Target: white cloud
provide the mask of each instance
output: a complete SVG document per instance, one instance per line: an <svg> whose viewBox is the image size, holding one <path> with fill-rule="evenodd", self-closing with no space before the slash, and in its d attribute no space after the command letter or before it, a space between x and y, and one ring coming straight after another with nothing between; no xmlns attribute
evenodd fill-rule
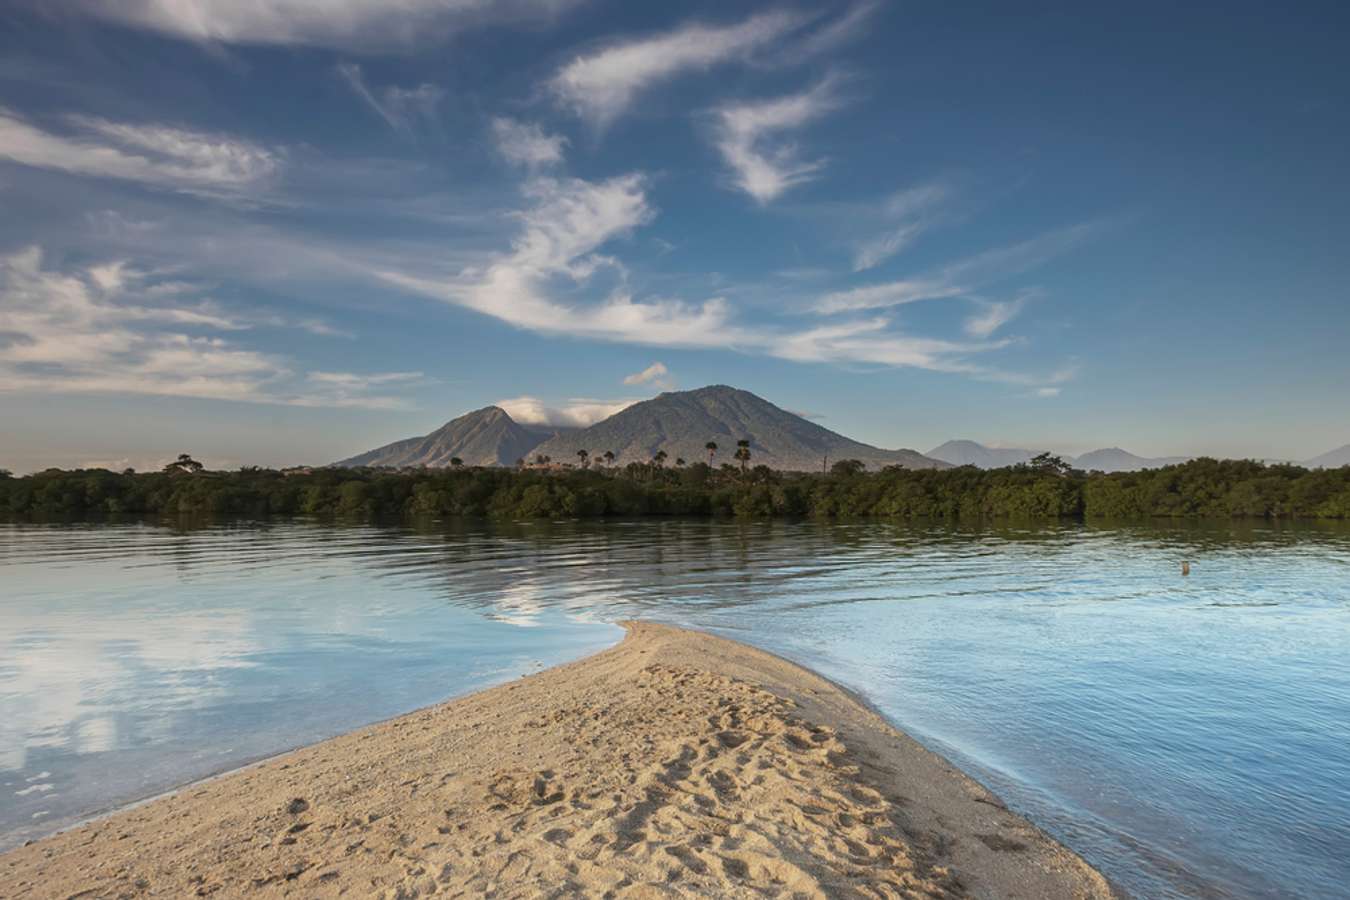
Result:
<svg viewBox="0 0 1350 900"><path fill-rule="evenodd" d="M665 364L658 361L639 372L628 375L623 380L623 384L630 385L650 384L663 390L669 390L673 388L675 382L669 376L669 371Z"/></svg>
<svg viewBox="0 0 1350 900"><path fill-rule="evenodd" d="M227 316L207 304L148 305L152 292L142 290L150 276L123 262L61 273L44 267L41 250L34 247L0 258L0 392L51 393L126 393L310 406L353 406L391 409L406 405L400 397L374 390L392 383L410 381L409 373L367 376L326 373L297 376L292 360L242 346L217 336L220 331L241 331L250 324Z"/></svg>
<svg viewBox="0 0 1350 900"><path fill-rule="evenodd" d="M967 335L985 340L1018 315L1032 294L1025 293L1015 299L1007 301L989 301L977 299L978 311L965 320L963 327Z"/></svg>
<svg viewBox="0 0 1350 900"><path fill-rule="evenodd" d="M286 396L285 404L295 406L332 408L356 407L373 408L402 408L408 405L396 395L382 394L378 392L392 389L396 390L427 383L428 379L420 372L358 373L315 371L305 375L306 384Z"/></svg>
<svg viewBox="0 0 1350 900"><path fill-rule="evenodd" d="M725 348L803 362L856 363L921 368L1032 386L1049 383L1047 379L1006 373L971 361L973 357L1008 346L1006 341L955 341L914 336L898 331L886 317L875 317L797 329L771 324L747 325L737 322L730 302L720 297L696 303L660 298L637 300L622 286L590 301L580 299L603 269L625 274L620 263L600 252L609 242L627 235L654 217L641 176L625 175L599 182L536 177L527 182L525 193L533 204L517 215L522 227L508 252L497 254L450 277L418 274L387 267L374 267L372 275L408 291L462 306L530 331L648 346ZM917 282L906 286L884 285L871 289L887 296L852 295L835 312L886 306L934 295L955 296L959 289L948 285ZM565 421L535 398L517 398L511 401L525 421ZM656 366L629 379L661 378Z"/></svg>
<svg viewBox="0 0 1350 900"><path fill-rule="evenodd" d="M804 92L767 101L726 105L715 111L714 141L724 160L733 170L736 186L763 204L775 199L787 190L812 178L825 165L823 160L801 160L792 143L774 143L772 139L782 132L802 127L837 107L839 102L835 89L837 78L829 77Z"/></svg>
<svg viewBox="0 0 1350 900"><path fill-rule="evenodd" d="M361 389L393 383L417 382L425 379L422 372L397 372L368 375L340 372L313 371L306 376L309 381L329 385L338 386L350 389Z"/></svg>
<svg viewBox="0 0 1350 900"><path fill-rule="evenodd" d="M948 190L943 184L931 183L900 191L892 195L883 206L883 214L886 219L893 221L899 220L899 224L890 226L880 234L859 243L855 249L853 268L855 272L872 268L904 249L922 234L928 227L927 214L947 197Z"/></svg>
<svg viewBox="0 0 1350 900"><path fill-rule="evenodd" d="M508 162L533 169L554 165L562 162L567 139L563 136L546 134L538 124L529 124L505 117L499 117L492 120L492 131L498 151Z"/></svg>
<svg viewBox="0 0 1350 900"><path fill-rule="evenodd" d="M391 86L384 88L377 97L376 91L367 84L360 66L351 62L337 65L337 71L356 95L386 122L395 132L407 135L412 134L416 123L434 121L437 106L444 95L443 90L429 83L424 83L414 88Z"/></svg>
<svg viewBox="0 0 1350 900"><path fill-rule="evenodd" d="M983 284L995 282L1039 266L1085 240L1100 228L1099 223L1084 223L1056 230L1019 243L987 251L938 269L934 273L920 278L899 280L828 293L815 302L816 312L826 314L884 308L923 300L949 298L967 294Z"/></svg>
<svg viewBox="0 0 1350 900"><path fill-rule="evenodd" d="M122 25L151 30L191 41L275 45L311 45L360 50L389 49L427 43L468 27L500 23L550 21L580 0L265 0L83 0L48 0L47 9L79 12Z"/></svg>
<svg viewBox="0 0 1350 900"><path fill-rule="evenodd" d="M719 297L697 304L661 299L638 301L622 290L615 290L599 303L569 304L554 300L551 288L585 286L601 269L617 267L616 261L596 251L650 220L654 213L646 198L643 178L626 174L595 183L576 179L535 178L526 184L525 193L534 205L519 214L523 227L509 252L449 279L418 277L391 270L378 271L379 277L408 290L459 304L510 323L536 331L655 345L704 345L711 341L727 347L736 336L728 327L729 307Z"/></svg>
<svg viewBox="0 0 1350 900"><path fill-rule="evenodd" d="M843 15L808 34L795 46L791 47L791 55L795 61L831 51L861 36L872 17L882 6L881 0L864 0L855 4Z"/></svg>
<svg viewBox="0 0 1350 900"><path fill-rule="evenodd" d="M818 312L826 314L883 308L933 299L940 299L958 296L962 293L962 288L937 279L931 280L916 279L896 281L828 293L819 300L816 306Z"/></svg>
<svg viewBox="0 0 1350 900"><path fill-rule="evenodd" d="M318 336L353 339L357 336L353 332L338 328L321 319L308 318L292 322L282 319L278 324L283 327L295 327Z"/></svg>
<svg viewBox="0 0 1350 900"><path fill-rule="evenodd" d="M29 166L89 176L129 180L165 189L210 196L239 196L267 185L282 168L283 156L277 151L237 138L160 125L136 125L83 116L69 117L79 135L60 135L39 128L13 112L0 107L0 157Z"/></svg>
<svg viewBox="0 0 1350 900"><path fill-rule="evenodd" d="M1061 388L1056 386L1044 387L1039 388L1034 392L1037 397L1049 398L1058 396L1061 392Z"/></svg>
<svg viewBox="0 0 1350 900"><path fill-rule="evenodd" d="M553 76L548 85L561 104L599 127L607 125L629 108L639 93L659 83L688 72L704 71L721 64L745 58L798 27L802 20L799 15L783 12L770 12L753 16L737 25L715 26L693 23L659 35L614 43L603 49L576 57Z"/></svg>
<svg viewBox="0 0 1350 900"><path fill-rule="evenodd" d="M852 271L857 272L872 268L904 249L916 239L924 230L922 224L915 222L909 222L888 230L882 234L862 242L856 248Z"/></svg>
<svg viewBox="0 0 1350 900"><path fill-rule="evenodd" d="M817 327L784 335L768 348L771 355L799 362L858 362L900 367L914 367L937 371L975 374L980 368L965 361L968 356L996 349L998 345L983 343L962 343L897 333L891 330L889 319L873 318Z"/></svg>
<svg viewBox="0 0 1350 900"><path fill-rule="evenodd" d="M523 424L546 425L569 427L587 427L607 418L640 401L634 400L604 401L589 399L573 399L557 405L550 404L539 398L530 395L496 401L495 405L503 409L516 421Z"/></svg>

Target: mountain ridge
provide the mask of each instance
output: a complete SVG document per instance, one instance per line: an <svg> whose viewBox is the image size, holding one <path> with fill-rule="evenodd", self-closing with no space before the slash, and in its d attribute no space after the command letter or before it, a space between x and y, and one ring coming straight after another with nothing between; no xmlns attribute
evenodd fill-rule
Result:
<svg viewBox="0 0 1350 900"><path fill-rule="evenodd" d="M457 456L465 465L512 466L517 460L548 456L558 463L575 463L578 450L585 449L595 461L607 451L614 451L616 464L649 461L660 451L673 463L679 458L692 462L708 460L707 441L719 444L711 462L731 462L739 440L750 441L751 464L786 470L815 471L843 459L859 459L873 469L892 464L915 468L946 468L948 464L908 449L888 450L850 439L777 406L755 394L725 385L713 385L689 391L668 392L635 404L587 428L571 429L517 424L501 407L490 406L461 415L425 436L404 439L344 459L335 466L446 466Z"/></svg>
<svg viewBox="0 0 1350 900"><path fill-rule="evenodd" d="M926 455L956 465L973 465L981 469L1000 468L1027 462L1041 451L1018 448L991 448L972 440L957 439L948 441L928 451ZM1143 457L1118 447L1108 447L1093 450L1075 457L1065 454L1055 454L1075 468L1087 471L1118 472L1147 470L1186 462L1194 457L1184 456L1160 457L1155 458ZM1350 445L1343 449L1350 458ZM1339 451L1333 451L1328 458Z"/></svg>
<svg viewBox="0 0 1350 900"><path fill-rule="evenodd" d="M924 453L928 457L941 460L956 466L971 465L984 469L1005 467L1024 463L1044 451L1015 448L999 448L989 447L972 440L957 439L948 441Z"/></svg>
<svg viewBox="0 0 1350 900"><path fill-rule="evenodd" d="M1338 468L1343 466L1350 465L1350 443L1308 460L1302 464L1308 468Z"/></svg>
<svg viewBox="0 0 1350 900"><path fill-rule="evenodd" d="M1183 456L1150 458L1142 457L1117 447L1094 450L1078 456L1073 463L1074 467L1086 471L1116 472L1135 471L1158 468L1188 462L1193 457Z"/></svg>
<svg viewBox="0 0 1350 900"><path fill-rule="evenodd" d="M712 385L688 391L667 392L633 405L588 428L541 444L533 452L570 460L578 449L586 449L594 456L611 450L618 464L649 461L657 452L665 452L669 460L707 461L707 441L719 444L712 461L731 462L739 440L750 441L750 465L763 464L779 470L816 471L842 459L858 459L873 469L895 464L913 468L946 468L947 464L908 449L888 450L850 439L778 406L750 392L726 385Z"/></svg>
<svg viewBox="0 0 1350 900"><path fill-rule="evenodd" d="M494 405L465 413L425 436L403 439L345 459L333 464L340 467L383 466L393 467L416 466L442 467L451 465L452 459L459 458L465 465L478 466L512 465L518 459L527 455L538 444L555 436L564 429L542 428L520 425L506 411Z"/></svg>

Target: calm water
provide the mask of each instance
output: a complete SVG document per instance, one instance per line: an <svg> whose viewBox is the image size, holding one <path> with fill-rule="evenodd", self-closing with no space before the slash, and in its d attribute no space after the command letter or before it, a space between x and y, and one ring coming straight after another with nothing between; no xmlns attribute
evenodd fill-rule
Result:
<svg viewBox="0 0 1350 900"><path fill-rule="evenodd" d="M861 691L900 726L952 759L1140 897L1350 897L1350 530L1256 526L955 530L941 527L645 521L504 526L338 527L304 523L226 525L187 530L145 525L0 525L0 846L8 846L91 814L266 755L599 649L619 638L615 621L636 615L716 630L797 659ZM1178 575L1181 559L1193 561L1189 579Z"/></svg>

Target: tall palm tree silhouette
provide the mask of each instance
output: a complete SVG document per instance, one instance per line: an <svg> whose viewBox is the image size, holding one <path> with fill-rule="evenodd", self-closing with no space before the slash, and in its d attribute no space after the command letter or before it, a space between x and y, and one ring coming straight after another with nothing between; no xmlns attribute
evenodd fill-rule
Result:
<svg viewBox="0 0 1350 900"><path fill-rule="evenodd" d="M737 448L734 458L740 461L742 473L744 472L748 463L751 458L750 444L749 440L742 439L737 441Z"/></svg>

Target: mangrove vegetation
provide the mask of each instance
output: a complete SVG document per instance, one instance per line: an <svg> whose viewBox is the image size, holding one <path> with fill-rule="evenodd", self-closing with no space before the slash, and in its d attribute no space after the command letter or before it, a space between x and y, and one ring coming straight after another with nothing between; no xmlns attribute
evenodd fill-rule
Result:
<svg viewBox="0 0 1350 900"><path fill-rule="evenodd" d="M870 472L854 460L839 460L828 473L782 473L738 457L738 465L670 464L664 459L622 467L541 465L504 468L455 466L443 469L330 468L275 470L249 467L234 471L208 471L186 454L160 472L52 469L18 478L0 470L0 514L22 517L127 514L383 516L546 518L661 516L987 519L1113 518L1350 518L1350 467L1317 470L1247 461L1200 459L1155 470L1108 474L1077 471L1049 455L1019 466L987 470L972 467L920 470L892 467Z"/></svg>

